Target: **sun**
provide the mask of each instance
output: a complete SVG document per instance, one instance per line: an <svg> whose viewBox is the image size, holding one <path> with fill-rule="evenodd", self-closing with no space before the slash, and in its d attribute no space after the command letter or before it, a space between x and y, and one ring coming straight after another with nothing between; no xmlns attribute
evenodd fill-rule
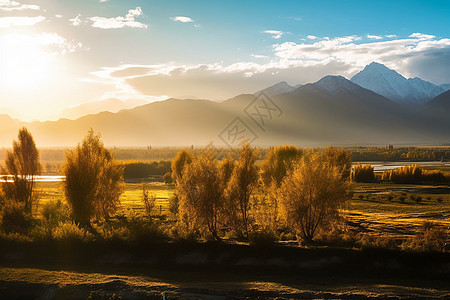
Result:
<svg viewBox="0 0 450 300"><path fill-rule="evenodd" d="M22 92L27 93L41 89L51 75L54 56L45 49L45 37L20 34L8 34L0 37L0 89L4 91L15 92Z"/></svg>

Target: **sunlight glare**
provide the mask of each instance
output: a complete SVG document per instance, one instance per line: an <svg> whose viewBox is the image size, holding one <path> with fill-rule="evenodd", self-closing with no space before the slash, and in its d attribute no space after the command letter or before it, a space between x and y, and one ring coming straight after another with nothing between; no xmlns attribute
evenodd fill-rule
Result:
<svg viewBox="0 0 450 300"><path fill-rule="evenodd" d="M8 34L0 38L0 89L5 91L22 91L27 92L39 89L50 77L52 71L53 59L54 55L45 51L44 46L49 43L48 36L34 36L19 34Z"/></svg>

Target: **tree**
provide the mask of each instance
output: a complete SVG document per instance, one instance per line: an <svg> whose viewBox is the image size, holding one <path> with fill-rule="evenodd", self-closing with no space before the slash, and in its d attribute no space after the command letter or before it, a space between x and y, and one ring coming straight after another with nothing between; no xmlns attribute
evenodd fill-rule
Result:
<svg viewBox="0 0 450 300"><path fill-rule="evenodd" d="M293 172L284 178L278 194L281 216L289 226L299 234L301 238L307 242L311 242L318 228L336 219L338 215L338 210L348 198L349 182L341 179L341 170L337 166L333 165L318 154L313 154L309 157L303 157L301 161L295 165Z"/></svg>
<svg viewBox="0 0 450 300"><path fill-rule="evenodd" d="M371 183L375 181L375 178L374 169L370 164L364 165L357 164L352 170L352 180L356 182L358 182Z"/></svg>
<svg viewBox="0 0 450 300"><path fill-rule="evenodd" d="M9 176L2 186L6 199L15 201L16 203L24 206L25 212L31 214L33 205L37 200L35 193L35 177L41 174L42 167L40 163L39 152L36 146L33 138L30 132L24 127L19 130L18 137L18 141L13 141L13 147L12 151L7 151L6 155L5 164L6 168L2 168L2 173Z"/></svg>
<svg viewBox="0 0 450 300"><path fill-rule="evenodd" d="M250 198L254 189L256 188L258 179L258 169L255 164L257 158L257 154L256 150L253 150L247 142L242 147L240 151L238 160L235 164L232 174L225 192L226 196L226 212L229 224L235 233L240 237L248 237L249 218Z"/></svg>
<svg viewBox="0 0 450 300"><path fill-rule="evenodd" d="M171 167L172 171L172 176L174 183L176 183L182 178L184 171L185 166L189 164L193 161L194 156L193 155L189 150L185 149L184 149L177 153L177 154L175 158L173 159Z"/></svg>
<svg viewBox="0 0 450 300"><path fill-rule="evenodd" d="M186 223L188 230L199 229L203 234L207 233L211 234L214 239L219 240L220 238L218 234L219 216L223 203L223 191L219 173L219 168L217 159L212 149L207 149L204 153L185 166L183 175L177 179L177 194L180 200L179 205L179 215L180 221Z"/></svg>
<svg viewBox="0 0 450 300"><path fill-rule="evenodd" d="M261 175L264 186L268 189L279 188L283 179L292 169L296 161L300 159L303 153L301 149L295 146L289 145L284 145L275 147L268 153L262 164L261 169Z"/></svg>
<svg viewBox="0 0 450 300"><path fill-rule="evenodd" d="M123 191L124 186L123 179L123 167L114 160L110 152L104 146L100 139L100 134L95 135L91 128L79 146L76 149L67 151L65 164L63 168L63 173L66 178L63 184L65 196L71 209L73 215L77 222L84 226L90 227L90 222L92 218L108 218L111 213L115 212L119 204L119 198Z"/></svg>
<svg viewBox="0 0 450 300"><path fill-rule="evenodd" d="M235 162L232 156L229 153L228 157L224 158L219 165L219 175L221 183L222 189L225 190L231 178L235 166Z"/></svg>
<svg viewBox="0 0 450 300"><path fill-rule="evenodd" d="M351 169L351 155L346 151L342 148L338 149L331 147L333 146L328 146L330 147L327 147L323 154L325 159L332 165L337 167L339 170L342 179L347 179L350 177Z"/></svg>
<svg viewBox="0 0 450 300"><path fill-rule="evenodd" d="M172 173L170 172L166 172L163 176L164 183L167 184L171 184L172 182Z"/></svg>

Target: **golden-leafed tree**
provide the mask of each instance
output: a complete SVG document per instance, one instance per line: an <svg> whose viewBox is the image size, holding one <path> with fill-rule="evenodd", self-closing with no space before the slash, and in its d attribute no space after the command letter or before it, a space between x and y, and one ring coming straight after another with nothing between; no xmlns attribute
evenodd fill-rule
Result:
<svg viewBox="0 0 450 300"><path fill-rule="evenodd" d="M249 223L250 198L257 185L258 179L258 169L255 164L257 157L257 151L251 148L252 147L246 142L242 147L240 151L228 184L225 193L226 200L225 209L226 217L231 228L238 237L248 237Z"/></svg>
<svg viewBox="0 0 450 300"><path fill-rule="evenodd" d="M299 148L295 146L291 145L284 145L275 147L267 154L261 166L261 177L265 188L268 189L279 188L283 179L292 169L294 164L299 161L302 155L303 151Z"/></svg>
<svg viewBox="0 0 450 300"><path fill-rule="evenodd" d="M63 173L66 177L63 183L65 196L75 219L83 226L90 226L91 219L95 218L108 218L110 214L115 212L119 204L119 198L124 189L123 176L123 167L114 160L109 150L104 147L99 134L95 135L91 128L88 133L80 144L73 150L68 150L66 154L66 161L63 169Z"/></svg>
<svg viewBox="0 0 450 300"><path fill-rule="evenodd" d="M220 212L223 206L223 188L220 175L218 162L214 150L209 148L196 158L192 159L191 163L185 165L181 176L177 177L177 194L179 198L179 205L178 212L179 222L183 225L186 230L191 232L197 230L204 236L210 235L216 240L220 239L218 232L220 217Z"/></svg>
<svg viewBox="0 0 450 300"><path fill-rule="evenodd" d="M186 165L190 164L193 160L194 158L193 153L186 149L184 149L177 153L176 157L172 160L172 164L171 165L173 182L176 183L182 178L184 170Z"/></svg>
<svg viewBox="0 0 450 300"><path fill-rule="evenodd" d="M23 206L26 213L31 213L33 205L37 200L37 197L35 193L35 179L37 175L40 175L42 168L40 162L39 152L36 146L33 138L30 132L24 127L19 130L17 141L13 141L13 147L12 151L6 151L5 168L2 168L2 173L9 176L8 178L4 177L5 181L2 186L4 194L7 200L11 200Z"/></svg>
<svg viewBox="0 0 450 300"><path fill-rule="evenodd" d="M292 172L284 178L278 193L278 200L280 204L280 213L286 224L299 234L301 238L307 242L311 242L318 228L331 222L337 219L338 211L342 206L348 197L349 186L349 182L341 179L342 169L337 166L332 164L322 156L316 153L302 158L300 162L296 164Z"/></svg>
<svg viewBox="0 0 450 300"><path fill-rule="evenodd" d="M336 166L341 174L341 178L344 179L348 179L350 176L352 164L351 166L351 155L346 151L343 148L337 149L329 145L323 153L324 158L328 161L331 165Z"/></svg>

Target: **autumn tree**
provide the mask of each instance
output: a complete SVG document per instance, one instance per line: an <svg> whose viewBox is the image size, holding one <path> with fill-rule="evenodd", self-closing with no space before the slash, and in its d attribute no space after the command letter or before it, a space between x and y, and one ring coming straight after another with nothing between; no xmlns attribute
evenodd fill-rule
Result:
<svg viewBox="0 0 450 300"><path fill-rule="evenodd" d="M337 149L331 146L328 146L323 153L324 158L328 161L331 165L336 166L341 174L341 178L345 180L349 178L350 176L352 164L351 166L351 154L346 151L343 148Z"/></svg>
<svg viewBox="0 0 450 300"><path fill-rule="evenodd" d="M257 157L257 150L252 149L250 145L247 143L242 146L225 192L226 200L225 210L229 224L234 232L240 237L248 237L249 225L249 220L250 198L257 185L258 177L258 169L255 164Z"/></svg>
<svg viewBox="0 0 450 300"><path fill-rule="evenodd" d="M15 201L16 203L24 206L25 212L31 214L33 205L37 200L35 193L35 179L37 175L40 175L42 168L40 161L39 152L36 146L33 138L30 132L24 127L19 130L17 141L13 141L13 150L6 152L5 168L2 167L2 173L5 174L5 181L2 186L6 199Z"/></svg>
<svg viewBox="0 0 450 300"><path fill-rule="evenodd" d="M108 218L110 214L115 212L119 204L119 198L123 191L124 186L123 179L123 167L114 160L110 151L105 148L98 133L96 136L91 128L83 140L74 150L70 150L66 152L66 161L62 171L65 176L65 180L63 183L64 193L74 217L81 225L90 227L90 222L94 217L99 218Z"/></svg>
<svg viewBox="0 0 450 300"><path fill-rule="evenodd" d="M352 179L353 181L358 182L371 183L375 181L374 167L369 164L365 165L361 165L359 164L354 167L353 167L351 175L352 175Z"/></svg>
<svg viewBox="0 0 450 300"><path fill-rule="evenodd" d="M301 157L303 153L301 149L295 146L289 145L284 145L275 147L267 154L261 166L261 177L264 185L267 189L278 188L280 187L282 180L292 169L294 165Z"/></svg>
<svg viewBox="0 0 450 300"><path fill-rule="evenodd" d="M198 157L193 159L191 163L185 165L182 175L177 177L177 194L179 198L179 220L187 226L188 230L198 230L205 235L209 233L216 240L220 239L218 232L220 212L223 205L223 192L219 170L219 165L214 151L210 147Z"/></svg>
<svg viewBox="0 0 450 300"><path fill-rule="evenodd" d="M184 170L185 166L193 161L194 156L193 155L189 150L185 149L184 149L179 152L178 152L176 156L173 160L171 166L172 172L172 176L174 183L177 183L182 177Z"/></svg>
<svg viewBox="0 0 450 300"><path fill-rule="evenodd" d="M278 193L278 197L280 204L280 212L282 217L286 223L288 225L299 234L301 238L307 242L311 242L318 228L336 219L339 209L348 198L349 182L342 180L342 169L326 160L321 155L316 153L307 157L303 157L301 161L295 165L293 172L286 176L283 181Z"/></svg>

